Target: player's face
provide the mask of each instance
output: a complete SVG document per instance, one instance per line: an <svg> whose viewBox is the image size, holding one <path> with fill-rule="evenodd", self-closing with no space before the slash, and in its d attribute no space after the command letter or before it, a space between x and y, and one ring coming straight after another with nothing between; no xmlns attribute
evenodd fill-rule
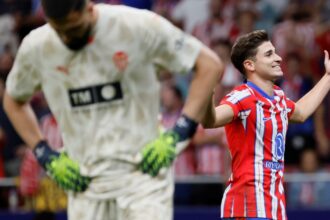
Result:
<svg viewBox="0 0 330 220"><path fill-rule="evenodd" d="M259 76L267 80L271 80L273 81L283 76L283 73L280 65L282 60L282 59L277 53L276 55L275 49L273 45L270 41L269 41L262 43L257 49L257 53L255 57L254 65L255 73Z"/></svg>
<svg viewBox="0 0 330 220"><path fill-rule="evenodd" d="M94 18L93 13L93 7L90 3L83 11L79 12L75 11L71 12L65 19L61 20L50 19L48 20L49 24L53 27L62 41L68 48L72 50L77 51L83 48L89 41L93 26L93 22Z"/></svg>

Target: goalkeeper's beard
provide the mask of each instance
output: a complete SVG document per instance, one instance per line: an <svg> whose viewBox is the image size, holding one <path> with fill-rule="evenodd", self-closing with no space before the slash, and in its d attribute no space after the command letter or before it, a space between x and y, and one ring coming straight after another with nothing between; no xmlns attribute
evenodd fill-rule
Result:
<svg viewBox="0 0 330 220"><path fill-rule="evenodd" d="M69 48L69 49L74 51L78 51L85 47L88 43L89 42L92 30L92 25L89 25L84 33L81 37L77 37L73 38L68 42L64 44Z"/></svg>

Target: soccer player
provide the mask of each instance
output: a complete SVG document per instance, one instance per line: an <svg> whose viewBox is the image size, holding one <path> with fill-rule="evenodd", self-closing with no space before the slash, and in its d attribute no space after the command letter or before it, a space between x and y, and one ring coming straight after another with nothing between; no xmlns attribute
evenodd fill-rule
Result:
<svg viewBox="0 0 330 220"><path fill-rule="evenodd" d="M208 110L203 121L204 126L211 128L225 126L229 147L232 158L232 174L223 196L221 207L221 217L225 219L286 219L284 188L283 183L285 138L289 122L303 122L314 112L330 89L330 66L329 55L326 50L324 62L326 72L322 78L312 90L295 103L287 98L281 89L273 83L283 75L280 65L282 60L277 54L265 31L258 30L239 37L232 48L231 59L236 68L246 77L247 82L235 88L227 94L215 109L210 100Z"/></svg>
<svg viewBox="0 0 330 220"><path fill-rule="evenodd" d="M169 167L182 146L178 146L192 137L206 110L208 100L223 69L221 62L214 53L194 38L185 34L161 17L147 10L140 10L122 6L95 4L87 0L41 0L48 23L27 35L20 46L14 65L8 77L4 105L7 113L18 132L33 150L38 161L61 187L69 191L68 200L68 219L105 220L166 220L172 218L173 177ZM188 96L182 115L172 130L158 135L159 91L160 86L155 73L160 66L176 73L185 73L195 68ZM61 130L65 152L58 153L52 150L42 135L28 101L35 91L42 89ZM157 173L164 167L164 172Z"/></svg>

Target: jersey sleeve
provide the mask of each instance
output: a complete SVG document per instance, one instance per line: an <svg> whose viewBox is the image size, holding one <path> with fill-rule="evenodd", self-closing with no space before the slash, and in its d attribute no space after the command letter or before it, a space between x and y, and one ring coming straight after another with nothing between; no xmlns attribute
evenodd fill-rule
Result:
<svg viewBox="0 0 330 220"><path fill-rule="evenodd" d="M197 57L199 53L202 46L201 42L192 36L185 33L176 27L168 21L162 17L152 12L148 11L143 11L143 27L140 31L144 47L143 49L147 50L150 58L153 59L154 63L174 73L186 73L193 68Z"/></svg>
<svg viewBox="0 0 330 220"><path fill-rule="evenodd" d="M33 47L29 43L29 37L25 37L17 53L13 67L10 72L6 82L6 90L10 96L16 100L21 101L26 101L40 88L41 84L40 74L39 74L34 65L35 65L33 59L34 59L34 55L32 51Z"/></svg>
<svg viewBox="0 0 330 220"><path fill-rule="evenodd" d="M220 105L226 104L230 106L232 109L234 113L234 117L233 118L234 120L243 116L243 112L250 110L243 107L245 106L244 103L251 94L246 90L241 91L239 90L234 90L228 94L221 100Z"/></svg>
<svg viewBox="0 0 330 220"><path fill-rule="evenodd" d="M289 120L294 112L295 108L295 102L292 101L292 100L285 96L285 98L284 96L286 104L288 111L288 116Z"/></svg>

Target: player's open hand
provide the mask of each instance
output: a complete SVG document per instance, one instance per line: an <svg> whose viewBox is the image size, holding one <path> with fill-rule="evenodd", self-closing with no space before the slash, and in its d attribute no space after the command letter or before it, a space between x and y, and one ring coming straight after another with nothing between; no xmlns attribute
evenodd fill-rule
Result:
<svg viewBox="0 0 330 220"><path fill-rule="evenodd" d="M160 170L164 167L170 167L176 156L176 151L175 147L178 140L177 134L173 132L166 132L162 134L157 138L153 141L145 146L142 151L142 161L140 164L140 168L142 172L150 174L152 176L157 176Z"/></svg>
<svg viewBox="0 0 330 220"><path fill-rule="evenodd" d="M51 149L45 141L41 141L34 149L34 153L40 165L46 170L48 174L61 188L65 190L69 190L77 192L81 192L86 190L90 182L90 178L81 175L80 172L79 164L68 157L67 153L59 153Z"/></svg>

